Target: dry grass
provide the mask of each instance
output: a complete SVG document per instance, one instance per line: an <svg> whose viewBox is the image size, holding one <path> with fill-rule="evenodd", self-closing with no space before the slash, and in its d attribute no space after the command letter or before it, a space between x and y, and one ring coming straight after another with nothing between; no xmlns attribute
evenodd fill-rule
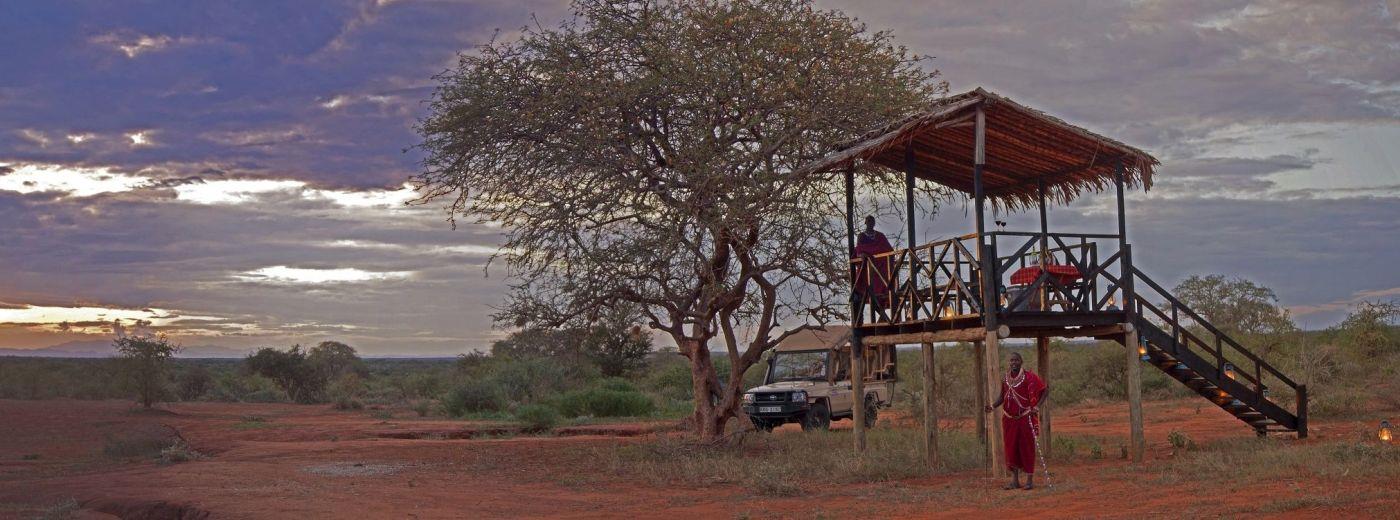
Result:
<svg viewBox="0 0 1400 520"><path fill-rule="evenodd" d="M1357 439L1320 443L1305 443L1290 439L1265 438L1223 440L1199 445L1197 449L1183 452L1181 456L1172 462L1147 470L1157 474L1157 481L1165 483L1173 483L1196 480L1201 475L1230 475L1230 481L1239 484L1269 480L1317 478L1322 480L1348 478L1394 479L1400 476L1400 449L1367 439Z"/></svg>
<svg viewBox="0 0 1400 520"><path fill-rule="evenodd" d="M735 446L713 446L698 444L681 437L664 437L632 444L594 448L593 455L607 473L653 482L664 482L688 485L738 485L762 496L792 496L802 493L805 487L817 483L827 486L841 483L878 482L918 477L935 473L924 466L921 432L915 429L875 429L867 433L867 451L863 457L857 457L852 449L852 438L849 431L797 433L752 434ZM936 473L955 472L980 466L980 449L975 436L957 432L945 432L940 437L941 466Z"/></svg>

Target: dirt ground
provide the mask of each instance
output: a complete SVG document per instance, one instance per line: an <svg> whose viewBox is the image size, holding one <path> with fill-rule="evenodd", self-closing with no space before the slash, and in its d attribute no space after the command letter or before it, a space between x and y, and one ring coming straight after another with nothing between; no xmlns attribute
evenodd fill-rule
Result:
<svg viewBox="0 0 1400 520"><path fill-rule="evenodd" d="M1000 483L976 471L891 482L834 486L814 479L802 497L762 497L737 486L720 484L698 488L602 475L584 454L593 446L667 434L673 426L661 423L605 425L569 428L550 436L510 436L504 424L421 419L406 411L335 411L326 406L226 403L176 403L148 412L134 410L128 401L0 401L0 518L31 518L56 511L74 511L77 518L565 518L970 517L1026 518L1258 516L1263 504L1293 500L1305 505L1286 512L1291 517L1393 517L1400 514L1400 495L1392 483L1353 479L1326 481L1292 480L1235 485L1212 482L1230 475L1198 475L1165 485L1149 472L1175 455L1166 433L1179 429L1198 442L1254 434L1223 411L1191 401L1148 402L1145 411L1149 455L1145 467L1135 470L1114 452L1100 459L1081 457L1052 468L1055 488L1032 491L1001 491ZM1126 404L1112 403L1055 411L1054 432L1110 438L1126 438ZM153 437L185 440L203 459L162 465L148 456L121 457L121 440ZM1314 421L1312 438L1302 442L1313 443L1362 435L1367 424ZM774 435L803 435L787 427ZM1307 500L1323 494L1345 500Z"/></svg>

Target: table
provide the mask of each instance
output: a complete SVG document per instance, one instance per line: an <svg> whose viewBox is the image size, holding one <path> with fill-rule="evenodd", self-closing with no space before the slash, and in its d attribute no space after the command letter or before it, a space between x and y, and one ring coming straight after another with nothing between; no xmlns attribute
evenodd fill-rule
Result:
<svg viewBox="0 0 1400 520"><path fill-rule="evenodd" d="M1015 271L1010 278L1010 284L1015 285L1028 285L1032 283L1044 272L1048 272L1058 284L1065 285L1078 279L1082 276L1078 268L1072 265L1060 265L1052 264L1045 266L1028 266Z"/></svg>

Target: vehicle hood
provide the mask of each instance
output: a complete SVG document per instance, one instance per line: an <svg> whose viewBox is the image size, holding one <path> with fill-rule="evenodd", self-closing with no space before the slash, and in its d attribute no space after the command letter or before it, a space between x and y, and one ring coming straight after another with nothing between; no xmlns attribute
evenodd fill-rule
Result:
<svg viewBox="0 0 1400 520"><path fill-rule="evenodd" d="M748 392L781 392L797 390L807 390L819 383L825 384L825 381L790 381L786 382L777 382L749 389Z"/></svg>

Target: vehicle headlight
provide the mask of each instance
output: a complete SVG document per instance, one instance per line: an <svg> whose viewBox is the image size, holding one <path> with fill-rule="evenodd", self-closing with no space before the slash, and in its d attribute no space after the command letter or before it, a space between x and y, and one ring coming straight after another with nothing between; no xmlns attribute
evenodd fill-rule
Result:
<svg viewBox="0 0 1400 520"><path fill-rule="evenodd" d="M744 403L753 403L755 399L755 395L752 393L745 393L742 398Z"/></svg>
<svg viewBox="0 0 1400 520"><path fill-rule="evenodd" d="M792 395L791 400L794 402L805 402L807 399L807 393L804 391L795 391Z"/></svg>

